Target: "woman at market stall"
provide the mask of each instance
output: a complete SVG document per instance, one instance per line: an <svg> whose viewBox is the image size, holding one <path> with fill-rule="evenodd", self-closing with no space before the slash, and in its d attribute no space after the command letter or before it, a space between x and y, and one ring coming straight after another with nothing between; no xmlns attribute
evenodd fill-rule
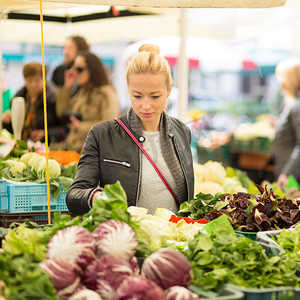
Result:
<svg viewBox="0 0 300 300"><path fill-rule="evenodd" d="M274 158L275 176L278 186L285 188L287 185L288 179L288 175L293 175L299 183L300 181L300 100L299 96L300 86L300 61L297 59L288 59L280 62L276 68L276 75L281 87L284 98L284 105L276 123L276 133L273 150L274 152Z"/></svg>
<svg viewBox="0 0 300 300"><path fill-rule="evenodd" d="M120 113L119 102L115 88L110 82L107 70L100 59L94 54L90 52L82 52L75 58L74 67L65 72L65 82L63 87L58 87L56 95L57 99L56 111L58 116L65 120L67 129L69 129L68 134L62 149L82 152L83 145L88 133L92 126L100 122L119 116ZM72 91L75 84L78 84L78 92L72 97Z"/></svg>
<svg viewBox="0 0 300 300"><path fill-rule="evenodd" d="M76 57L79 53L80 52L85 51L89 51L90 47L88 43L84 37L76 35L73 35L68 37L65 42L64 49L63 47L64 60L62 64L56 67L52 75L52 82L57 86L63 86L64 84L64 75L65 71L70 69L73 65Z"/></svg>
<svg viewBox="0 0 300 300"><path fill-rule="evenodd" d="M194 182L193 163L190 145L191 135L189 128L183 123L165 113L167 99L170 94L173 81L169 65L165 59L159 55L159 48L155 45L143 45L127 66L126 77L131 104L127 113L120 117L120 123L116 120L109 120L94 126L88 134L75 178L66 199L69 210L74 214L84 214L92 207L94 199L99 196L104 185L120 182L126 193L128 205L133 205L146 208L151 215L157 207L166 208L177 213L179 204L194 197ZM149 157L142 153L144 149Z"/></svg>

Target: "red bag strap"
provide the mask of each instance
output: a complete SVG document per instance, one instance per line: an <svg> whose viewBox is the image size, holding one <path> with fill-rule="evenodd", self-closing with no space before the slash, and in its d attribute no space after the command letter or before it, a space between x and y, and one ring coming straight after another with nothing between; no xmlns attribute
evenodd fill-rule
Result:
<svg viewBox="0 0 300 300"><path fill-rule="evenodd" d="M157 173L160 177L172 195L179 209L180 204L174 192L158 168L154 162L142 146L137 140L132 133L120 119L116 118L113 119L118 122L133 140L141 150L147 158L154 168Z"/></svg>

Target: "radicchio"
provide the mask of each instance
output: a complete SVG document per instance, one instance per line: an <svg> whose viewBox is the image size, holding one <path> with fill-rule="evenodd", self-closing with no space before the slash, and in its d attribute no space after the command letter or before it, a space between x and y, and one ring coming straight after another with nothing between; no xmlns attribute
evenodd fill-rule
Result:
<svg viewBox="0 0 300 300"><path fill-rule="evenodd" d="M139 275L134 276L130 276L123 280L123 281L117 290L116 296L116 300L130 300L134 299L141 300L165 300L164 292L163 292L162 288L152 281L145 278Z"/></svg>
<svg viewBox="0 0 300 300"><path fill-rule="evenodd" d="M135 233L131 227L127 223L117 220L108 220L97 226L93 232L93 235L96 241L97 250L96 251L98 256L109 254L109 255L116 256L122 258L126 260L130 260L134 255L136 251L137 245L137 241Z"/></svg>
<svg viewBox="0 0 300 300"><path fill-rule="evenodd" d="M123 280L129 276L133 275L133 271L131 266L129 262L121 258L113 256L105 255L95 259L90 265L88 265L85 271L83 280L86 287L99 293L103 299L107 300L110 299L114 299L115 292Z"/></svg>
<svg viewBox="0 0 300 300"><path fill-rule="evenodd" d="M191 266L189 261L183 254L178 251L171 248L160 248L145 259L142 266L141 271L142 276L151 280L155 282L164 289L177 285L187 287L191 283L192 275L192 271Z"/></svg>
<svg viewBox="0 0 300 300"><path fill-rule="evenodd" d="M78 265L70 263L70 262L59 259L49 259L40 263L40 267L50 275L51 281L57 292L57 296L61 299L66 299L76 291L78 290L81 284L81 280L80 276L81 270Z"/></svg>
<svg viewBox="0 0 300 300"><path fill-rule="evenodd" d="M96 243L92 234L88 230L81 226L71 226L58 231L50 240L47 251L47 259L62 259L78 265L83 269L96 257L95 250L96 252Z"/></svg>
<svg viewBox="0 0 300 300"><path fill-rule="evenodd" d="M186 288L182 286L173 286L169 288L164 291L166 300L188 300L199 299L199 297L197 295Z"/></svg>
<svg viewBox="0 0 300 300"><path fill-rule="evenodd" d="M101 296L97 293L91 290L84 288L74 293L68 300L102 300Z"/></svg>

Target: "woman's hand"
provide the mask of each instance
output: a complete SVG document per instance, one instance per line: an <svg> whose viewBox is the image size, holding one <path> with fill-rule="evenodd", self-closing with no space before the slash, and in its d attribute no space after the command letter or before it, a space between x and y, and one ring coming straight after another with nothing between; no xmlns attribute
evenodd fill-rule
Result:
<svg viewBox="0 0 300 300"><path fill-rule="evenodd" d="M69 118L70 122L68 126L71 129L78 130L80 127L81 121L74 116L72 115L71 114Z"/></svg>
<svg viewBox="0 0 300 300"><path fill-rule="evenodd" d="M11 114L10 110L7 110L3 113L2 118L2 122L6 124L10 124L11 122Z"/></svg>
<svg viewBox="0 0 300 300"><path fill-rule="evenodd" d="M71 68L71 69L65 71L64 75L64 79L65 81L64 85L66 88L70 88L75 84L77 77L77 73L75 69Z"/></svg>
<svg viewBox="0 0 300 300"><path fill-rule="evenodd" d="M283 174L280 174L277 180L277 186L281 189L286 189L286 188L288 181L288 175L281 173Z"/></svg>
<svg viewBox="0 0 300 300"><path fill-rule="evenodd" d="M32 130L31 134L30 135L30 139L34 142L40 141L45 137L45 133L43 129L39 129L41 130Z"/></svg>

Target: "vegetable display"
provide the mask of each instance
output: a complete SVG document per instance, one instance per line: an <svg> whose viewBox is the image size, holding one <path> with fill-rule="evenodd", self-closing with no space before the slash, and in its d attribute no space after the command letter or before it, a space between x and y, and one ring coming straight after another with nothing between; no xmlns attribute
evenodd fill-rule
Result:
<svg viewBox="0 0 300 300"><path fill-rule="evenodd" d="M241 192L234 194L218 194L214 195L200 193L191 201L181 204L179 212L179 216L185 216L197 219L204 217L208 220L213 220L224 214L227 216L233 228L238 231L253 232L273 230L288 228L300 221L300 199L288 199L285 197L282 198L274 194L272 189L257 186L259 194L252 194Z"/></svg>
<svg viewBox="0 0 300 300"><path fill-rule="evenodd" d="M219 228L219 230L215 230L213 234L209 235L204 231L200 231L195 237L188 242L188 248L183 252L190 261L194 274L192 282L195 285L205 290L219 291L225 283L231 283L243 287L260 288L284 286L300 286L300 279L296 274L299 265L292 259L288 259L282 260L279 256L267 255L264 249L259 243L244 236L239 236Z"/></svg>
<svg viewBox="0 0 300 300"><path fill-rule="evenodd" d="M97 255L99 256L107 254L120 257L128 261L133 257L136 251L137 245L137 241L135 233L131 227L127 224L121 221L117 220L109 220L99 225L93 232L94 240L96 241L97 251Z"/></svg>
<svg viewBox="0 0 300 300"><path fill-rule="evenodd" d="M171 248L161 248L153 253L148 257L145 260L142 266L141 273L144 277L149 279L155 282L164 289L177 285L187 287L191 283L192 275L192 271L190 263L186 257L178 251Z"/></svg>

